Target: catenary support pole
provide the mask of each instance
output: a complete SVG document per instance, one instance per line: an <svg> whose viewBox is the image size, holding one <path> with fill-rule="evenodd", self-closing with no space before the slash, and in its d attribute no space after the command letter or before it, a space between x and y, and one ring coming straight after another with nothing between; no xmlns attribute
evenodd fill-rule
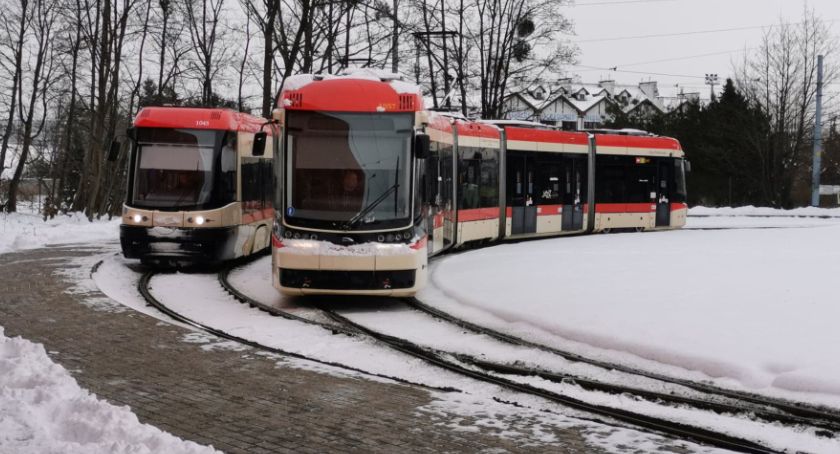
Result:
<svg viewBox="0 0 840 454"><path fill-rule="evenodd" d="M399 73L399 56L398 51L399 39L398 35L399 31L399 25L397 16L398 6L398 0L393 0L393 8L392 12L393 16L392 47L392 73Z"/></svg>
<svg viewBox="0 0 840 454"><path fill-rule="evenodd" d="M816 111L814 131L812 181L812 194L811 205L815 207L819 207L819 192L821 164L822 142L822 124L823 70L823 55L818 55L818 62L817 90L816 99Z"/></svg>

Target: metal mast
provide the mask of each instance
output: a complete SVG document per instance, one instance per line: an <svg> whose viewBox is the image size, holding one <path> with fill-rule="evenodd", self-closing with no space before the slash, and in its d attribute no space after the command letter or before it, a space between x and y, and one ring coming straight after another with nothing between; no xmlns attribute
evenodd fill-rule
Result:
<svg viewBox="0 0 840 454"><path fill-rule="evenodd" d="M812 194L811 205L815 207L819 207L819 192L821 164L822 140L822 124L823 70L823 55L818 55L818 62L817 89L816 100L816 109L813 152L812 187Z"/></svg>

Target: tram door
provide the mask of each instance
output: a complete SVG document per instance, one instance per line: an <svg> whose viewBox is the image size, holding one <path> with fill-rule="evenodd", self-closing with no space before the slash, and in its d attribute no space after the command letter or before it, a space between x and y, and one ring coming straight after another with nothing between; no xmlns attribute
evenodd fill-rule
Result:
<svg viewBox="0 0 840 454"><path fill-rule="evenodd" d="M511 235L519 234L536 233L537 221L537 207L534 202L535 198L534 177L535 167L533 159L510 152L507 159L507 205L511 208L512 216L512 224Z"/></svg>
<svg viewBox="0 0 840 454"><path fill-rule="evenodd" d="M455 154L454 156L452 144L440 144L440 162L439 166L440 196L437 202L443 214L443 249L451 247L454 243L456 229L455 214L456 207L453 196L454 182L453 169Z"/></svg>
<svg viewBox="0 0 840 454"><path fill-rule="evenodd" d="M656 220L656 227L670 226L670 192L672 164L670 160L666 159L659 159L657 165Z"/></svg>
<svg viewBox="0 0 840 454"><path fill-rule="evenodd" d="M584 176L586 161L583 157L563 157L563 164L564 170L563 174L564 178L562 192L562 231L568 231L581 230L583 227L583 212L584 188L585 180Z"/></svg>

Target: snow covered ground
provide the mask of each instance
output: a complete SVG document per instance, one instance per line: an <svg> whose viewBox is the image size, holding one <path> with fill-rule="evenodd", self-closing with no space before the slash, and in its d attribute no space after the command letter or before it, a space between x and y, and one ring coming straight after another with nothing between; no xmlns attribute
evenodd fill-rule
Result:
<svg viewBox="0 0 840 454"><path fill-rule="evenodd" d="M814 219L789 220L779 225L776 219L751 219L751 227L794 227L798 228L747 228L741 218L717 218L714 228L736 226L736 230L688 230L698 225L709 226L707 218L689 218L687 230L586 236L507 244L444 257L432 263L430 285L419 296L421 300L452 313L507 332L593 356L696 380L710 380L722 386L840 408L840 359L836 349L840 342L837 276L840 269L840 219L808 226ZM703 214L722 216L734 211L702 209ZM776 210L743 209L749 213L785 214ZM805 210L810 215L824 215L835 210Z"/></svg>
<svg viewBox="0 0 840 454"><path fill-rule="evenodd" d="M840 217L840 208L827 208L805 207L797 208L789 210L784 210L766 207L745 206L739 207L722 207L718 208L697 206L689 209L688 217L695 216L717 216L736 217L751 216L774 217L788 217L792 216L803 217Z"/></svg>
<svg viewBox="0 0 840 454"><path fill-rule="evenodd" d="M80 387L65 369L51 361L41 344L33 343L19 337L7 338L0 325L0 453L129 453L133 454L156 453L207 453L219 451L180 439L149 425L140 423L128 407L117 407L99 399ZM81 214L61 215L45 223L27 204L21 204L19 213L0 213L0 254L53 244L114 242L118 237L119 220L90 222Z"/></svg>
<svg viewBox="0 0 840 454"><path fill-rule="evenodd" d="M83 214L75 213L68 215L58 215L54 219L44 222L39 214L26 213L25 206L23 212L15 213L0 213L0 253L4 253L17 250L37 248L49 244L62 244L88 242L117 239L119 235L119 217L110 221L104 220L89 222Z"/></svg>
<svg viewBox="0 0 840 454"><path fill-rule="evenodd" d="M487 326L590 356L690 379L712 381L718 385L840 408L840 362L833 350L838 341L835 277L840 266L840 210L801 209L791 212L748 207L736 209L692 208L686 230L668 232L596 235L507 244L445 256L432 262L430 286L418 296L426 303ZM167 299L165 303L248 338L290 350L380 373L441 386L467 388L468 394L439 393L438 400L422 411L479 417L479 424L495 425L517 437L551 440L548 428L586 425L584 437L609 450L625 445L651 451L659 445L657 438L636 431L580 422L571 415L543 414L540 401L527 401L532 408L518 409L488 400L497 390L444 374L362 342L299 326L234 303L219 289L214 276L185 275L156 277L153 291L160 296L192 294L203 301L200 307L182 299ZM118 221L89 223L80 216L43 224L36 215L0 215L0 253L52 243L96 242L116 239ZM3 374L8 354L10 342L0 334L0 453L10 445L16 453L28 447L11 443L23 438L31 443L66 442L36 431L40 416ZM102 291L127 306L163 319L167 318L145 304L135 288L138 275L123 258L109 256L94 277ZM239 289L258 299L304 315L308 309L298 300L282 298L270 287L269 258L262 258L230 276ZM162 445L137 423L124 431L133 434L138 443L122 449L114 432L104 431L85 439L89 450L62 444L57 452L97 452L99 445L130 452L193 452L194 445ZM514 427L515 413L539 420L537 431L527 434ZM62 368L52 363L42 382L72 380ZM73 405L75 394L57 390L53 405ZM85 420L107 419L114 407L93 408ZM330 373L343 373L297 360L285 363L294 367L309 367ZM50 412L59 416L52 424L72 424L66 413ZM125 428L134 416L125 409L126 415ZM19 408L7 409L17 399ZM185 284L196 291L183 292ZM4 440L4 433L18 434ZM207 303L219 310L207 310Z"/></svg>
<svg viewBox="0 0 840 454"><path fill-rule="evenodd" d="M336 335L322 328L275 317L237 302L224 292L213 273L207 274L173 274L156 276L151 282L151 292L171 309L185 316L246 339L318 360L336 363L380 375L379 377L293 358L282 358L280 365L336 375L381 380L392 377L436 387L454 387L462 392L433 392L435 401L417 410L437 418L453 430L465 430L452 414L477 421L468 430L478 430L478 425L502 430L506 438L537 446L556 441L551 430L575 427L593 446L601 446L609 452L655 451L662 445L673 445L674 441L626 428L609 426L577 419L578 414L570 410L559 413L557 406L540 399L520 395L445 371L366 339ZM92 278L104 293L131 308L168 321L168 317L147 305L135 288L140 274L130 268L131 261L115 256L108 256ZM298 315L308 317L313 311L303 299L282 297L270 285L270 257L263 257L231 273L230 280L239 289L267 304L273 304ZM691 452L719 452L686 442L681 444ZM229 343L208 344L208 348L234 348L238 345ZM517 407L498 402L494 398L504 401L515 401L525 407ZM532 421L526 428L521 426L522 419ZM189 300L182 297L186 294L193 295Z"/></svg>
<svg viewBox="0 0 840 454"><path fill-rule="evenodd" d="M117 407L99 399L81 388L65 369L51 361L42 345L33 343L19 337L8 338L0 326L0 452L22 454L61 453L65 454L124 453L138 454L153 453L216 453L214 449L179 439L152 426L140 423L135 415L126 407Z"/></svg>

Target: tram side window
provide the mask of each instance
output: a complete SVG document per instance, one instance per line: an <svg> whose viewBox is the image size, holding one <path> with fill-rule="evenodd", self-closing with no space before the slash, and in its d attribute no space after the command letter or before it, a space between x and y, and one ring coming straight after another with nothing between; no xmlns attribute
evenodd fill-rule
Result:
<svg viewBox="0 0 840 454"><path fill-rule="evenodd" d="M553 159L537 161L536 172L535 204L561 204L561 192L564 188L563 168L561 164L562 160L562 156L558 155L556 157L552 156Z"/></svg>
<svg viewBox="0 0 840 454"><path fill-rule="evenodd" d="M272 202L273 180L273 175L272 160L262 159L260 163L261 177L262 191L261 196L264 208L269 208L273 206Z"/></svg>
<svg viewBox="0 0 840 454"><path fill-rule="evenodd" d="M653 160L645 157L629 157L627 177L628 177L627 183L626 202L631 203L645 203L650 202L655 198L656 168ZM654 193L654 197L651 197L651 193Z"/></svg>
<svg viewBox="0 0 840 454"><path fill-rule="evenodd" d="M481 177L479 193L480 193L480 207L495 207L499 205L498 182L498 171L499 167L498 162L498 155L496 150L486 149L483 152L483 158L481 161Z"/></svg>
<svg viewBox="0 0 840 454"><path fill-rule="evenodd" d="M424 202L433 205L440 205L439 195L441 190L441 181L439 180L440 172L440 155L438 143L431 141L429 157L425 161L425 191Z"/></svg>
<svg viewBox="0 0 840 454"><path fill-rule="evenodd" d="M225 204L233 202L236 196L236 182L237 158L236 149L237 145L236 140L236 132L227 132L223 140L223 144L221 149L220 160L221 185L217 189L217 194L218 200L221 204Z"/></svg>
<svg viewBox="0 0 840 454"><path fill-rule="evenodd" d="M624 203L626 199L626 166L623 161L621 156L598 156L596 162L596 203Z"/></svg>
<svg viewBox="0 0 840 454"><path fill-rule="evenodd" d="M687 199L684 159L674 159L674 167L675 183L674 190L672 194L671 202L676 203L685 203Z"/></svg>
<svg viewBox="0 0 840 454"><path fill-rule="evenodd" d="M459 152L460 156L459 171L459 186L460 197L459 209L471 209L479 207L479 189L481 165L481 154L477 149L469 147L460 147Z"/></svg>
<svg viewBox="0 0 840 454"><path fill-rule="evenodd" d="M453 190L453 168L452 164L453 152L453 146L450 144L439 144L438 149L439 156L438 167L439 182L437 185L438 192L437 205L446 210L453 209L453 202L452 198Z"/></svg>
<svg viewBox="0 0 840 454"><path fill-rule="evenodd" d="M460 147L459 180L460 201L459 209L468 209L498 206L498 160L495 150L483 149L472 147Z"/></svg>
<svg viewBox="0 0 840 454"><path fill-rule="evenodd" d="M242 183L242 201L249 209L262 209L271 206L270 202L272 191L272 165L270 160L264 159L244 158L241 171Z"/></svg>
<svg viewBox="0 0 840 454"><path fill-rule="evenodd" d="M416 180L414 183L414 218L419 219L423 214L423 209L426 203L425 196L428 190L427 173L427 167L420 162L416 167Z"/></svg>

